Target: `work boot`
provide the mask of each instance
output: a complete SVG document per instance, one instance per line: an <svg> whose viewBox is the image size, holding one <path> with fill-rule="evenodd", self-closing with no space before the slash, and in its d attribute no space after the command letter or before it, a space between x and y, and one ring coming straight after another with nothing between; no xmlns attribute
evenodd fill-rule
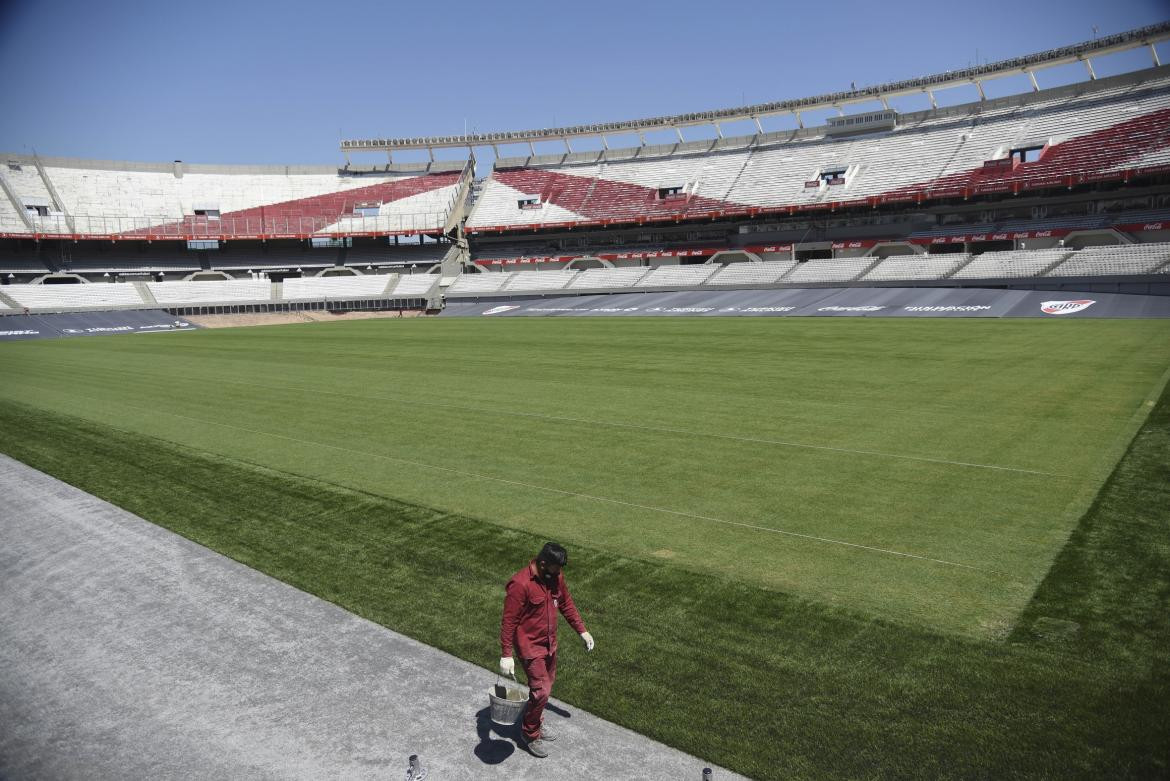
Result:
<svg viewBox="0 0 1170 781"><path fill-rule="evenodd" d="M556 741L559 735L559 732L549 728L546 721L542 721L541 725L540 738L541 740L550 741Z"/></svg>
<svg viewBox="0 0 1170 781"><path fill-rule="evenodd" d="M526 737L522 735L522 741L526 749L534 756L538 758L546 758L549 754L547 742L540 738L531 741Z"/></svg>

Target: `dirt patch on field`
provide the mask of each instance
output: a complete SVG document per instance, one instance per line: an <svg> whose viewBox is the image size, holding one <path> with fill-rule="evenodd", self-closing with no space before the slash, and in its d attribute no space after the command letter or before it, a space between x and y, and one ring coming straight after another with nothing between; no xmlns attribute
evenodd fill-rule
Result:
<svg viewBox="0 0 1170 781"><path fill-rule="evenodd" d="M408 310L404 311L360 311L333 313L322 311L283 312L265 313L207 315L189 316L183 319L206 328L222 328L315 322L413 317L423 316L425 313L419 310Z"/></svg>

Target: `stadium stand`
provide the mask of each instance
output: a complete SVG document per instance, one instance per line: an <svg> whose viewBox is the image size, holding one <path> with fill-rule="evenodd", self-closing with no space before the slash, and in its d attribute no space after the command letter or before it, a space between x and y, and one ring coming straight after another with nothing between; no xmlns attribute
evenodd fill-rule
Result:
<svg viewBox="0 0 1170 781"><path fill-rule="evenodd" d="M1089 247L1069 254L1068 258L1049 271L1046 276L1102 276L1124 274L1170 273L1170 244L1156 244Z"/></svg>
<svg viewBox="0 0 1170 781"><path fill-rule="evenodd" d="M13 236L36 234L131 238L259 238L269 236L307 236L320 233L373 234L406 234L442 230L455 207L465 175L461 164L433 164L446 170L427 172L352 171L324 168L199 166L123 163L47 158L38 159L60 197L63 214L57 211L35 167L38 158L9 155L8 181L20 202L34 210L22 216L7 199L0 200L0 235ZM31 230L25 217L32 218Z"/></svg>
<svg viewBox="0 0 1170 781"><path fill-rule="evenodd" d="M860 281L886 281L933 280L946 278L970 260L970 255L963 253L940 255L915 255L890 257L883 260L862 277Z"/></svg>
<svg viewBox="0 0 1170 781"><path fill-rule="evenodd" d="M591 269L583 271L568 284L567 288L580 289L621 289L633 287L636 283L650 272L649 267L631 267Z"/></svg>
<svg viewBox="0 0 1170 781"><path fill-rule="evenodd" d="M731 264L718 271L714 276L707 280L706 284L710 286L765 285L776 283L796 265L796 261L767 261L763 262L740 262Z"/></svg>
<svg viewBox="0 0 1170 781"><path fill-rule="evenodd" d="M101 284L94 284L11 285L3 287L4 293L22 306L31 309L59 309L117 307L130 306L141 307L146 303L133 283L117 283Z"/></svg>
<svg viewBox="0 0 1170 781"><path fill-rule="evenodd" d="M368 298L379 297L386 291L388 284L394 280L388 274L347 276L291 278L284 280L282 287L284 300L298 300L344 298Z"/></svg>
<svg viewBox="0 0 1170 781"><path fill-rule="evenodd" d="M984 253L975 257L951 276L955 279L984 279L1037 277L1042 275L1045 270L1069 255L1068 251L1062 248L1053 249L1004 251Z"/></svg>
<svg viewBox="0 0 1170 781"><path fill-rule="evenodd" d="M702 285L713 273L722 267L716 265L701 265L669 266L657 266L633 285L636 287L685 287Z"/></svg>
<svg viewBox="0 0 1170 781"><path fill-rule="evenodd" d="M500 289L508 291L545 291L562 289L571 282L580 272L573 270L551 270L549 271L526 271L514 272L508 282Z"/></svg>
<svg viewBox="0 0 1170 781"><path fill-rule="evenodd" d="M448 289L448 294L461 295L496 293L509 281L513 272L490 272L484 273L462 274Z"/></svg>
<svg viewBox="0 0 1170 781"><path fill-rule="evenodd" d="M151 293L160 305L182 305L198 303L253 302L268 301L272 299L272 284L263 280L232 280L228 281L196 281L152 282L146 283Z"/></svg>
<svg viewBox="0 0 1170 781"><path fill-rule="evenodd" d="M797 264L782 281L786 283L814 283L849 282L855 280L878 260L874 258L838 258L836 259L814 259Z"/></svg>
<svg viewBox="0 0 1170 781"><path fill-rule="evenodd" d="M397 282L388 294L393 298L421 298L428 297L440 283L440 277L434 274L410 274L399 276Z"/></svg>
<svg viewBox="0 0 1170 781"><path fill-rule="evenodd" d="M623 151L566 155L563 163L514 165L518 161L502 160L485 186L468 221L469 231L500 230L526 225L604 224L742 214L833 204L905 202L970 193L1011 192L1057 185L1079 178L1107 178L1112 174L1148 166L1160 158L1170 124L1170 79L1163 77L1107 88L1079 85L1042 92L1034 100L1002 99L937 111L903 115L893 131L841 139L826 135L823 129L786 134L784 143L757 143L747 139L742 149L697 154L669 153L654 157L651 149L622 159ZM1012 150L1039 147L1037 159L1019 163Z"/></svg>

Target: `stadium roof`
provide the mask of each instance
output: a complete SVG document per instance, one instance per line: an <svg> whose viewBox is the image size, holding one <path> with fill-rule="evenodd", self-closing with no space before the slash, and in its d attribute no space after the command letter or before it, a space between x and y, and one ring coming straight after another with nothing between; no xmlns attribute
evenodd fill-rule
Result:
<svg viewBox="0 0 1170 781"><path fill-rule="evenodd" d="M1079 62L1084 63L1089 80L1096 79L1090 58L1147 46L1154 65L1161 65L1154 43L1170 39L1170 21L1068 46L964 69L842 92L701 112L614 122L530 130L443 136L343 140L339 145L342 152L392 152L401 150L426 149L432 152L437 148L489 146L555 141L562 141L570 151L569 138L599 135L607 148L605 136L611 134L642 134L649 131L675 130L682 141L680 128L713 124L718 135L722 138L721 122L754 121L761 133L760 117L791 113L802 128L801 112L829 108L842 113L845 105L878 101L888 108L888 98L911 94L927 94L935 106L934 91L974 84L984 98L982 82L1025 73L1030 77L1034 92L1039 90L1034 71Z"/></svg>

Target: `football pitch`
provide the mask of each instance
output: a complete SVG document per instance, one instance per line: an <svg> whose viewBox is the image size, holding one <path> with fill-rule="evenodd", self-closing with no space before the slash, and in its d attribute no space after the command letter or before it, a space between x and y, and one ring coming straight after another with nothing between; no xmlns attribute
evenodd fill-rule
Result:
<svg viewBox="0 0 1170 781"><path fill-rule="evenodd" d="M953 711L938 719L971 735L940 739L959 754L977 752L1004 725L1026 717L971 703L977 680L1034 681L1048 675L1082 676L1038 685L1089 701L1076 687L1103 685L1081 670L1039 673L1061 663L1045 654L1014 661L1011 675L985 667L1020 627L1020 618L1161 394L1170 364L1170 321L769 319L566 319L384 320L14 343L0 347L0 448L78 484L102 485L103 436L135 455L158 448L159 470L108 478L111 492L136 508L197 507L200 496L235 523L270 512L256 503L272 480L305 481L373 501L389 500L459 524L424 521L408 535L411 550L444 545L480 523L486 561L499 554L485 539L557 540L612 572L580 572L585 592L616 588L643 564L678 591L671 633L721 620L702 589L764 607L743 618L742 642L782 666L759 674L761 684L787 664L810 677L774 686L786 696L819 691L814 679L837 669L835 696L855 699L860 731L939 731L918 712L902 727L890 690L903 685L891 677L870 693L882 657L854 648L815 660L818 642L872 642L962 670L963 682L917 679L914 686L947 690L983 716ZM636 705L591 692L581 702L638 729L751 774L771 774L745 744L698 744L693 728L656 714L647 728ZM253 547L225 551L245 561L271 547L274 574L297 584L308 565L279 560L280 534L297 535L290 517L259 531ZM783 772L794 777L864 772L868 764L817 764L833 740L820 746L779 744L799 758ZM479 645L440 626L413 634L490 665L492 615L477 616L489 635ZM642 608L596 599L593 616L600 642L623 627L616 610ZM321 595L410 633L410 620L387 617L336 589ZM812 717L825 703L804 702L807 740L841 727ZM665 678L684 677L683 645L672 639ZM371 569L359 544L337 566ZM317 535L306 543L309 558L335 544ZM198 464L236 464L213 481ZM379 601L424 599L421 584L414 598L389 588ZM465 551L468 583L480 576L472 549ZM363 510L328 516L339 531ZM730 664L735 675L753 676L747 656ZM798 615L806 637L791 635ZM589 598L576 597L590 622ZM785 655L809 653L800 665Z"/></svg>
<svg viewBox="0 0 1170 781"><path fill-rule="evenodd" d="M1115 322L726 320L712 323L681 319L609 323L597 320L359 323L28 343L6 348L2 396L128 431L405 501L640 558L656 558L864 612L977 636L1006 633L1142 418L1170 361L1170 327L1158 321Z"/></svg>

